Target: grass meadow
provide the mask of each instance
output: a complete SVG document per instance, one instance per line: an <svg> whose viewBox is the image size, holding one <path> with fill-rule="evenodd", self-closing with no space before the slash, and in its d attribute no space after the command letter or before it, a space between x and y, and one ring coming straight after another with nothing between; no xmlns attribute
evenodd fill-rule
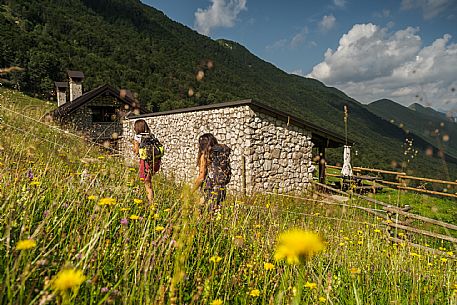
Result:
<svg viewBox="0 0 457 305"><path fill-rule="evenodd" d="M8 90L0 91L0 304L322 304L457 304L457 268L454 245L403 233L403 238L438 249L442 254L431 254L402 243L393 244L387 240L386 228L381 219L356 209L322 204L320 195L311 191L301 195L304 199L291 198L275 195L229 196L219 215L210 215L200 204L199 194L191 194L187 185L174 183L160 174L154 178L155 206L149 206L135 166L73 135L50 127L37 120L54 105ZM280 246L278 236L294 228L316 233L322 240L324 250L307 251L296 260L281 259L292 255L297 246L293 241ZM354 199L347 203L362 205Z"/></svg>

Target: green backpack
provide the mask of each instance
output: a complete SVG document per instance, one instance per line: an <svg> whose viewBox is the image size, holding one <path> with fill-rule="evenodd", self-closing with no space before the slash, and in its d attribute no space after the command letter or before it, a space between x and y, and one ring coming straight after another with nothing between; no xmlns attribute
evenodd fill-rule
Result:
<svg viewBox="0 0 457 305"><path fill-rule="evenodd" d="M139 157L144 160L151 164L155 162L157 160L163 157L164 153L164 147L156 137L152 134L147 134L142 136L141 141L139 145Z"/></svg>

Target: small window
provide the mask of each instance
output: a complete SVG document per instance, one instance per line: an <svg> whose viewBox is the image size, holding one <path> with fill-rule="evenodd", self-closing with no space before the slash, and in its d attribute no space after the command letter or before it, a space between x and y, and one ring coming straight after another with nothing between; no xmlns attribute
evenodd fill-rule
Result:
<svg viewBox="0 0 457 305"><path fill-rule="evenodd" d="M91 107L92 113L92 122L98 122L96 123L105 122L111 122L115 121L117 117L116 114L116 108L114 107Z"/></svg>

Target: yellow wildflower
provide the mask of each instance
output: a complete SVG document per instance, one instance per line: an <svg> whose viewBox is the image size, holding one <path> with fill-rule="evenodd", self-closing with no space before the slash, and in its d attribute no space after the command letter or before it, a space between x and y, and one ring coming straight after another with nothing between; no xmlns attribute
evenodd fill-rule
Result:
<svg viewBox="0 0 457 305"><path fill-rule="evenodd" d="M90 195L90 197L89 195L87 199L93 201L97 199L97 196L93 195Z"/></svg>
<svg viewBox="0 0 457 305"><path fill-rule="evenodd" d="M409 254L414 257L418 257L418 258L422 257L422 255L412 252Z"/></svg>
<svg viewBox="0 0 457 305"><path fill-rule="evenodd" d="M447 258L441 258L440 260L444 263L448 262L447 261Z"/></svg>
<svg viewBox="0 0 457 305"><path fill-rule="evenodd" d="M104 197L106 198L101 198L98 203L98 205L102 206L105 205L115 205L116 203L116 199L108 197Z"/></svg>
<svg viewBox="0 0 457 305"><path fill-rule="evenodd" d="M380 233L382 231L378 229L375 229L374 232L376 233Z"/></svg>
<svg viewBox="0 0 457 305"><path fill-rule="evenodd" d="M247 263L246 266L248 268L253 268L253 264Z"/></svg>
<svg viewBox="0 0 457 305"><path fill-rule="evenodd" d="M158 232L160 232L164 230L165 228L162 226L159 225L155 227L155 231Z"/></svg>
<svg viewBox="0 0 457 305"><path fill-rule="evenodd" d="M265 264L264 262L264 269L268 271L268 270L272 270L276 267L271 263L266 262Z"/></svg>
<svg viewBox="0 0 457 305"><path fill-rule="evenodd" d="M221 261L222 259L222 258L216 255L217 256L213 256L208 260L211 262L215 263L215 264Z"/></svg>
<svg viewBox="0 0 457 305"><path fill-rule="evenodd" d="M344 242L340 242L339 245L340 246L344 246L346 244Z"/></svg>
<svg viewBox="0 0 457 305"><path fill-rule="evenodd" d="M124 207L119 210L121 211L127 211L131 209L129 208Z"/></svg>
<svg viewBox="0 0 457 305"><path fill-rule="evenodd" d="M29 184L33 186L38 186L42 183L38 181L33 181Z"/></svg>
<svg viewBox="0 0 457 305"><path fill-rule="evenodd" d="M153 217L155 219L159 219L160 218L159 214L155 213Z"/></svg>
<svg viewBox="0 0 457 305"><path fill-rule="evenodd" d="M32 239L26 239L28 240L23 240L19 241L16 245L16 250L24 250L31 249L35 247L36 247L36 241L35 241Z"/></svg>
<svg viewBox="0 0 457 305"><path fill-rule="evenodd" d="M294 264L299 263L301 259L306 259L310 258L315 254L320 251L324 250L324 244L322 240L319 235L313 232L301 230L302 229L293 229L280 234L278 239L278 243L274 257L278 261L285 259L289 264Z"/></svg>
<svg viewBox="0 0 457 305"><path fill-rule="evenodd" d="M216 299L212 301L211 304L212 305L222 305L223 303L224 302L220 299Z"/></svg>
<svg viewBox="0 0 457 305"><path fill-rule="evenodd" d="M316 283L312 283L307 281L304 286L306 288L313 289L317 289L317 285Z"/></svg>
<svg viewBox="0 0 457 305"><path fill-rule="evenodd" d="M254 289L250 291L250 296L257 297L260 295L260 291L258 289Z"/></svg>
<svg viewBox="0 0 457 305"><path fill-rule="evenodd" d="M81 270L71 269L64 269L66 270L61 270L57 275L52 281L52 285L53 289L58 290L64 291L68 289L77 289L84 282L86 278Z"/></svg>
<svg viewBox="0 0 457 305"><path fill-rule="evenodd" d="M131 220L138 220L140 217L138 215L132 214L130 217Z"/></svg>
<svg viewBox="0 0 457 305"><path fill-rule="evenodd" d="M328 300L324 297L322 296L318 298L319 302L324 303Z"/></svg>
<svg viewBox="0 0 457 305"><path fill-rule="evenodd" d="M447 251L449 252L445 252L450 256L454 256L454 253L451 251Z"/></svg>
<svg viewBox="0 0 457 305"><path fill-rule="evenodd" d="M135 204L139 204L143 203L143 200L141 199L136 198L134 199L133 200Z"/></svg>
<svg viewBox="0 0 457 305"><path fill-rule="evenodd" d="M358 243L359 245L363 245L363 241L361 240L359 240Z"/></svg>
<svg viewBox="0 0 457 305"><path fill-rule="evenodd" d="M164 209L164 212L168 212L171 211L171 208L166 208L168 209Z"/></svg>
<svg viewBox="0 0 457 305"><path fill-rule="evenodd" d="M291 288L292 289L292 293L294 297L297 293L297 289L294 285L294 287L289 287L289 290Z"/></svg>
<svg viewBox="0 0 457 305"><path fill-rule="evenodd" d="M350 270L350 271L352 275L359 274L361 273L361 269L356 267L352 267Z"/></svg>

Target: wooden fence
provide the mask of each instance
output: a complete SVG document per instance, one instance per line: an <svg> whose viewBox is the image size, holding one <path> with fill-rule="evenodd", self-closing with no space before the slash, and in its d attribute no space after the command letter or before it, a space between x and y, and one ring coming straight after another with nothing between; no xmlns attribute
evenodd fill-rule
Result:
<svg viewBox="0 0 457 305"><path fill-rule="evenodd" d="M449 181L429 178L410 176L403 172L390 171L386 170L376 169L361 167L353 167L353 171L356 173L369 173L376 178L373 183L396 189L400 189L405 190L423 193L442 196L450 198L457 198L457 181ZM426 188L426 184L434 184L440 186L438 187L444 191L431 190ZM327 165L325 168L341 170L340 166ZM340 174L333 174L327 171L325 176L334 177L340 177ZM418 183L425 183L420 187L414 186ZM409 185L412 181L414 185ZM390 177L392 179L387 179L386 177Z"/></svg>
<svg viewBox="0 0 457 305"><path fill-rule="evenodd" d="M345 196L349 198L354 197L376 205L376 208L361 207L356 205L352 205L344 204L344 206L351 206L355 208L360 209L378 217L384 219L383 224L386 225L389 240L396 243L405 243L423 250L437 254L453 257L453 254L446 253L426 246L417 244L405 239L399 238L399 234L395 234L397 230L402 230L409 233L416 234L454 243L454 247L457 247L457 238L416 227L411 224L415 221L419 221L427 224L431 226L438 227L447 231L451 230L457 232L457 226L453 224L448 223L426 217L409 212L410 206L400 207L393 206L381 201L355 193L350 194L321 183L314 181L314 184L316 188L322 191L334 193Z"/></svg>

